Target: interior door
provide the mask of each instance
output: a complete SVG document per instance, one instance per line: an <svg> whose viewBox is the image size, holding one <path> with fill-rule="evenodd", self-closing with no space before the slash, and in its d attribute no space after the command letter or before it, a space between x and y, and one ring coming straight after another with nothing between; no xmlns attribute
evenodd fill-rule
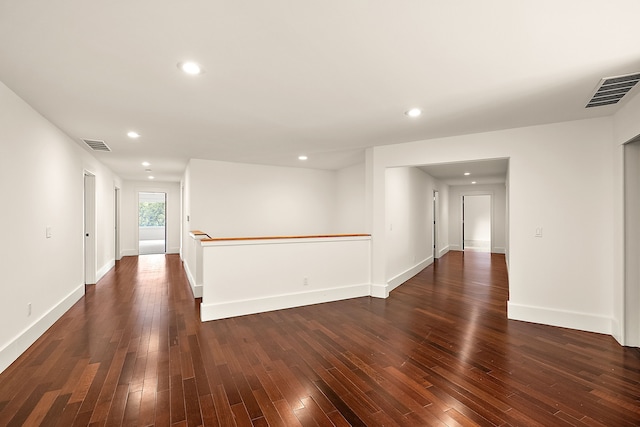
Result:
<svg viewBox="0 0 640 427"><path fill-rule="evenodd" d="M95 176L87 172L84 174L84 268L85 284L96 284L97 262L96 215Z"/></svg>

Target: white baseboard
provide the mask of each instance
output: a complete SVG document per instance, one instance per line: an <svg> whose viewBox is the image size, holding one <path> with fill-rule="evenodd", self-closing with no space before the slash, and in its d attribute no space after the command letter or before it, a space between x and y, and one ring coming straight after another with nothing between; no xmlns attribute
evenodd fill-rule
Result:
<svg viewBox="0 0 640 427"><path fill-rule="evenodd" d="M612 320L611 318L611 334L616 341L623 346L626 345L625 340L622 334L621 324L617 319L613 318Z"/></svg>
<svg viewBox="0 0 640 427"><path fill-rule="evenodd" d="M389 294L389 288L388 284L371 284L370 296L378 298L382 298L384 299L388 298Z"/></svg>
<svg viewBox="0 0 640 427"><path fill-rule="evenodd" d="M449 246L449 250L454 251L460 251L462 250L460 245L456 244L450 244Z"/></svg>
<svg viewBox="0 0 640 427"><path fill-rule="evenodd" d="M277 310L341 300L365 296L369 296L371 285L367 284L350 285L337 288L322 289L305 292L272 296L263 298L237 301L225 302L213 304L201 304L201 321L207 321Z"/></svg>
<svg viewBox="0 0 640 427"><path fill-rule="evenodd" d="M49 328L83 296L85 291L85 285L82 284L75 289L29 326L0 350L0 372L4 371L11 364L39 338Z"/></svg>
<svg viewBox="0 0 640 427"><path fill-rule="evenodd" d="M96 283L109 271L115 266L115 259L111 259L111 260L107 262L104 266L99 269L96 274Z"/></svg>
<svg viewBox="0 0 640 427"><path fill-rule="evenodd" d="M190 285L194 298L201 298L202 296L203 285L201 284L197 284L195 279L192 274L186 262L183 262L184 269Z"/></svg>
<svg viewBox="0 0 640 427"><path fill-rule="evenodd" d="M450 246L448 245L444 248L439 250L438 253L438 258L442 257L443 256L449 252L450 248Z"/></svg>
<svg viewBox="0 0 640 427"><path fill-rule="evenodd" d="M428 266L433 263L433 256L429 256L429 257L410 268L392 278L388 282L388 293L400 285L405 282Z"/></svg>
<svg viewBox="0 0 640 427"><path fill-rule="evenodd" d="M524 305L507 302L508 318L514 320L518 320L585 331L611 335L613 330L613 319L603 316L599 316L587 313L576 312Z"/></svg>
<svg viewBox="0 0 640 427"><path fill-rule="evenodd" d="M137 249L126 249L121 251L122 256L138 256L139 254L139 250ZM166 252L168 254L178 254L180 253L180 249L179 247L177 248L168 248Z"/></svg>
<svg viewBox="0 0 640 427"><path fill-rule="evenodd" d="M495 247L493 248L492 249L492 253L503 254L507 253L504 247Z"/></svg>

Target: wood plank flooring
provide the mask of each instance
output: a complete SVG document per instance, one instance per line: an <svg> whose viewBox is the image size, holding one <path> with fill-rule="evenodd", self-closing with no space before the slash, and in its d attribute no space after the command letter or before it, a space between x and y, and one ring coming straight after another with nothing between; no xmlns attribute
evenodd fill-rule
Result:
<svg viewBox="0 0 640 427"><path fill-rule="evenodd" d="M0 375L0 426L333 426L640 426L640 351L621 347L609 336L506 320L508 289L504 256L484 253L451 252L396 290L386 299L362 298L203 323L199 322L199 301L193 299L179 259L175 254L124 258L16 362Z"/></svg>

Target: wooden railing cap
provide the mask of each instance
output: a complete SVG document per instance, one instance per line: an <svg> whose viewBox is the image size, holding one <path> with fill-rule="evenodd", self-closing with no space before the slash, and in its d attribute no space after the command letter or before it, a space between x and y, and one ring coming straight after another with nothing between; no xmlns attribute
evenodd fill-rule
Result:
<svg viewBox="0 0 640 427"><path fill-rule="evenodd" d="M231 237L209 238L202 239L201 242L235 241L262 240L269 240L292 239L303 239L326 238L354 237L370 237L370 234L325 234L321 235L303 235L281 236L266 236L244 237Z"/></svg>

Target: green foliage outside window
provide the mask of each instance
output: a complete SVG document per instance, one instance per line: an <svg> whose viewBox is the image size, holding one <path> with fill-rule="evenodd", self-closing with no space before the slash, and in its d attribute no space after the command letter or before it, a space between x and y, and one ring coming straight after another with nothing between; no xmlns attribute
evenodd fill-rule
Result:
<svg viewBox="0 0 640 427"><path fill-rule="evenodd" d="M139 202L139 226L165 226L165 204L160 202Z"/></svg>

